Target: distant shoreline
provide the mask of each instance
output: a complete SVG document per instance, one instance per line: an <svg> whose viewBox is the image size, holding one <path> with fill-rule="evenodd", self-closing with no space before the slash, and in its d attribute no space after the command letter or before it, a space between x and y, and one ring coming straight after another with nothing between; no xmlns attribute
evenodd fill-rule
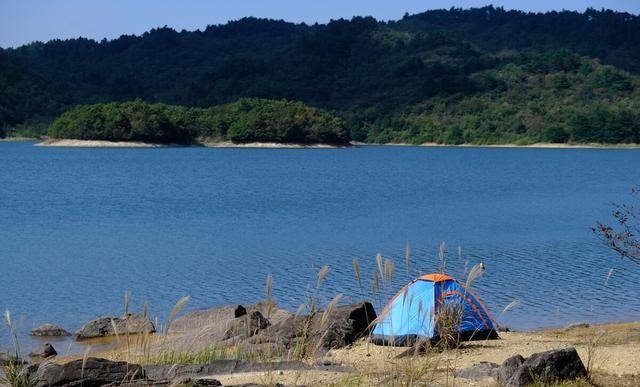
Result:
<svg viewBox="0 0 640 387"><path fill-rule="evenodd" d="M394 143L378 144L371 144L352 142L351 146L364 146L429 147L494 148L529 148L552 149L640 149L640 144L577 144L555 143L537 143L524 145L510 144L490 144L484 145L468 144L454 145L433 143L411 144L398 144ZM52 147L73 147L96 148L156 148L179 147L188 147L191 145L149 143L141 142L95 140L57 139L47 139L34 144L35 146ZM340 148L344 147L326 144L300 144L265 142L256 142L239 144L228 141L212 142L194 146L199 146L211 148L265 148L276 149L280 148L291 149L318 148ZM24 141L27 139L14 139L8 138L1 141Z"/></svg>
<svg viewBox="0 0 640 387"><path fill-rule="evenodd" d="M50 147L74 147L97 148L156 148L179 147L188 147L191 145L169 144L165 144L138 142L116 141L93 140L57 139L49 139L34 144L35 146ZM299 144L277 143L273 142L263 143L258 142L238 144L224 141L224 142L207 143L193 146L198 146L214 148L337 148L338 146L323 144Z"/></svg>

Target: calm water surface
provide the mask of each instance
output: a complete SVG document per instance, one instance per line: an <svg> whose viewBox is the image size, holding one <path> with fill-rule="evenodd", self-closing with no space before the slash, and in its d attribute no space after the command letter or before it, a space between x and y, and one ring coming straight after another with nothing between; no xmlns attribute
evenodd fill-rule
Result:
<svg viewBox="0 0 640 387"><path fill-rule="evenodd" d="M141 311L146 302L152 316L162 325L176 300L185 295L191 296L187 311L234 303L252 303L264 298L266 277L273 276L273 296L282 307L294 310L312 293L325 303L341 292L347 301L370 300L378 310L405 283L419 274L439 270L439 243L446 242L447 272L463 278L466 269L481 260L488 269L473 285L499 323L517 329L557 326L579 321L598 323L640 318L640 267L617 257L599 242L590 229L597 220L610 220L611 202L631 201L630 188L640 182L640 150L369 147L346 149L214 149L202 148L120 149L44 148L27 143L0 142L0 269L1 277L0 308L10 310L22 335L34 327L49 321L74 332L84 323L99 316L123 314L125 292L131 293L130 310ZM370 290L377 254L396 263L394 280L374 295ZM325 264L331 269L319 291L315 291L316 275ZM9 348L8 330L0 327L0 349ZM360 287L351 266L357 258L363 271ZM42 343L22 336L24 352ZM60 352L79 350L68 341L55 345ZM513 299L522 301L516 309L500 313ZM405 246L411 249L411 266L405 267Z"/></svg>

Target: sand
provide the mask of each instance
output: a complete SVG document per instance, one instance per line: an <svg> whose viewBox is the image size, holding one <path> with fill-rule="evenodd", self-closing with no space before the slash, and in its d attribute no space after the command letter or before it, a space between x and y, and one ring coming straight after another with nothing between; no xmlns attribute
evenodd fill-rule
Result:
<svg viewBox="0 0 640 387"><path fill-rule="evenodd" d="M35 144L35 146L54 147L73 147L96 148L153 148L176 147L180 147L183 145L169 144L160 144L140 142L114 141L88 140L62 139L49 139ZM336 148L336 146L321 144L299 144L267 143L259 143L259 142L240 144L235 144L231 142L217 142L213 143L207 143L203 146L214 148Z"/></svg>
<svg viewBox="0 0 640 387"><path fill-rule="evenodd" d="M586 367L590 368L592 378L599 387L625 387L640 386L640 321L592 326L579 325L571 328L520 332L501 332L499 340L478 341L462 343L459 348L442 352L434 351L418 355L404 347L394 348L374 345L362 338L350 347L330 351L305 362L311 365L332 365L314 370L275 369L267 371L211 375L207 376L221 381L225 386L249 383L272 385L279 383L287 385L327 386L406 385L410 377L432 386L453 386L497 387L496 381L491 378L475 380L456 377L453 372L481 362L501 363L506 359L516 354L526 357L538 352L575 346ZM90 355L113 359L134 361L124 347L96 353Z"/></svg>
<svg viewBox="0 0 640 387"><path fill-rule="evenodd" d="M114 148L156 148L182 146L173 144L159 144L140 142L112 141L86 140L64 139L47 139L34 145L38 146L59 147ZM574 144L534 143L536 144L522 145L509 144L499 145L476 145L466 144L458 145L458 147L513 148L556 148L560 149L581 148L627 149L640 149L640 144L619 144L615 145L593 144ZM220 142L207 142L202 146L214 148L337 148L337 146L325 144L292 144L269 142L257 142L241 144L233 143L229 141L222 141ZM417 146L427 147L447 147L451 145L432 143L424 143ZM374 144L380 146L416 146L412 144ZM371 146L367 144L354 142L350 145L357 146Z"/></svg>
<svg viewBox="0 0 640 387"><path fill-rule="evenodd" d="M139 142L111 141L87 140L63 139L50 139L34 144L35 146L58 147L76 147L99 148L152 148L167 147L167 145Z"/></svg>

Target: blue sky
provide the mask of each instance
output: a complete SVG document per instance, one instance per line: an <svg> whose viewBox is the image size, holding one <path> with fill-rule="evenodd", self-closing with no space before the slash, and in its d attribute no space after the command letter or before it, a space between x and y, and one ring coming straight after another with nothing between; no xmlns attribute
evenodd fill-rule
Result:
<svg viewBox="0 0 640 387"><path fill-rule="evenodd" d="M400 0L232 0L35 0L0 0L0 48L15 47L35 41L46 41L57 38L64 39L83 37L99 40L103 38L114 39L123 34L139 35L155 27L169 26L177 30L195 30L248 16L287 20L291 22L325 23L333 19L345 18L349 19L353 16L372 16L379 20L397 20L406 13L413 14L431 9L468 8L491 4L509 9L537 12L552 10L576 10L581 12L590 7L597 9L605 8L640 15L640 0L573 0L569 1L547 0L526 1L518 0L492 1Z"/></svg>

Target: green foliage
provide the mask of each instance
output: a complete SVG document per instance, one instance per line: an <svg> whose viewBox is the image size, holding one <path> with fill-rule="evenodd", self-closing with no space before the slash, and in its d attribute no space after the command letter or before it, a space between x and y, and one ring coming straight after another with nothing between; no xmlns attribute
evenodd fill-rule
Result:
<svg viewBox="0 0 640 387"><path fill-rule="evenodd" d="M139 37L124 35L115 40L98 42L82 38L31 44L14 49L0 50L0 133L38 133L63 111L73 107L73 122L65 129L60 117L49 133L61 132L79 137L185 143L204 138L212 140L345 143L348 139L372 143L529 144L534 142L607 143L639 142L640 17L609 11L526 13L490 7L430 11L387 23L368 17L334 20L324 25L298 25L281 21L247 18L195 32L179 32L167 27L153 29ZM141 99L150 103L119 102Z"/></svg>
<svg viewBox="0 0 640 387"><path fill-rule="evenodd" d="M316 143L346 144L349 140L346 130L341 120L327 113L296 102L244 98L232 104L205 109L191 108L161 104L151 104L138 100L130 102L115 102L104 104L80 105L64 113L53 122L48 131L48 135L53 138L65 138L86 140L135 141L158 143L191 144L198 139L211 140L229 140L237 143L260 142L295 143L301 144Z"/></svg>
<svg viewBox="0 0 640 387"><path fill-rule="evenodd" d="M159 104L150 104L137 100L132 102L85 105L78 106L64 113L53 122L48 130L48 135L53 138L65 138L87 140L130 141L187 144L193 141L194 135L191 124L184 119L189 109Z"/></svg>
<svg viewBox="0 0 640 387"><path fill-rule="evenodd" d="M317 143L346 144L349 139L343 124L340 120L329 114L307 106L298 102L262 100L262 99L244 99L225 107L218 132L225 133L227 139L236 143L259 142L300 143L304 144Z"/></svg>

